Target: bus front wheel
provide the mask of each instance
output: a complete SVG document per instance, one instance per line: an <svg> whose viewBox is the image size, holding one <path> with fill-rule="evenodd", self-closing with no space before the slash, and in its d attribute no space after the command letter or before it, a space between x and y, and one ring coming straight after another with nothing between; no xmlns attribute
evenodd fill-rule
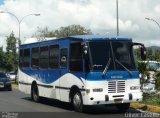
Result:
<svg viewBox="0 0 160 118"><path fill-rule="evenodd" d="M35 83L32 87L31 93L31 97L33 101L38 102L39 102L39 93L38 88L36 84Z"/></svg>
<svg viewBox="0 0 160 118"><path fill-rule="evenodd" d="M74 92L72 99L72 103L75 110L75 111L79 112L83 112L84 110L83 102L81 93L79 91L75 91L77 92Z"/></svg>

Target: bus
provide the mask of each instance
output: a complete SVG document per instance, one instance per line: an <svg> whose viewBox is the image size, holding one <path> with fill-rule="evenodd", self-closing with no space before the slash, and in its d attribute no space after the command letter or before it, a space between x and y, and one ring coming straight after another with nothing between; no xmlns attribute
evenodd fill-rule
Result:
<svg viewBox="0 0 160 118"><path fill-rule="evenodd" d="M146 57L146 50L143 44L139 43L134 43L131 38L109 38L104 36L94 35L79 35L77 36L71 36L63 38L46 41L24 44L20 45L19 52L19 67L18 71L19 83L19 89L23 92L29 94L33 100L33 101L38 102L41 97L52 98L60 101L67 102L71 103L75 111L82 112L84 111L86 106L97 105L107 105L111 104L116 106L119 110L124 111L128 109L131 102L138 102L142 100L142 92L140 86L140 82L139 73L136 66L134 56L133 47L138 44L141 48L141 58L144 60Z"/></svg>

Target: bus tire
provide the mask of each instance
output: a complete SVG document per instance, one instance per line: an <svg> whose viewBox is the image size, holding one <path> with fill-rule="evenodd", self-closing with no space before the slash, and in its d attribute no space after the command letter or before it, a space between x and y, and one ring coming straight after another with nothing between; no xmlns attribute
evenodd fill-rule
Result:
<svg viewBox="0 0 160 118"><path fill-rule="evenodd" d="M79 92L81 91L75 91L72 98L72 104L74 108L75 111L79 112L83 112L84 111L84 107L81 93Z"/></svg>
<svg viewBox="0 0 160 118"><path fill-rule="evenodd" d="M38 88L37 84L33 84L31 91L31 97L33 101L38 102L39 102L40 99L39 94Z"/></svg>
<svg viewBox="0 0 160 118"><path fill-rule="evenodd" d="M120 104L117 104L116 107L120 112L125 112L129 109L130 105L130 103L124 103Z"/></svg>

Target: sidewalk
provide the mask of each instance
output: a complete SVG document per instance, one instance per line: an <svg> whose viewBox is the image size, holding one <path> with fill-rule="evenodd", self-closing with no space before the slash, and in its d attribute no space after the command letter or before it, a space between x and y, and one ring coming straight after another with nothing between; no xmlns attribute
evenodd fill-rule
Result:
<svg viewBox="0 0 160 118"><path fill-rule="evenodd" d="M12 83L12 88L17 89L18 89L18 85L14 83Z"/></svg>

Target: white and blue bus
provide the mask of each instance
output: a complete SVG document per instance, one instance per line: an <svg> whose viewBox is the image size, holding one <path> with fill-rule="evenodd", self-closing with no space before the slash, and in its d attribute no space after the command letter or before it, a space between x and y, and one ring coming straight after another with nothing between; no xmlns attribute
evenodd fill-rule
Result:
<svg viewBox="0 0 160 118"><path fill-rule="evenodd" d="M39 101L40 97L44 97L56 99L65 102L70 102L73 106L76 111L83 112L85 105L94 105L115 104L119 110L128 110L130 102L138 102L142 100L142 92L140 86L140 82L139 73L136 67L134 58L133 45L141 45L141 57L145 60L146 52L144 45L139 43L133 43L132 39L126 38L108 38L104 36L86 35L82 35L80 36L73 36L64 38L26 44L21 45L19 49L19 69L18 73L19 81L19 87L20 91L30 94L32 99L37 102Z"/></svg>

